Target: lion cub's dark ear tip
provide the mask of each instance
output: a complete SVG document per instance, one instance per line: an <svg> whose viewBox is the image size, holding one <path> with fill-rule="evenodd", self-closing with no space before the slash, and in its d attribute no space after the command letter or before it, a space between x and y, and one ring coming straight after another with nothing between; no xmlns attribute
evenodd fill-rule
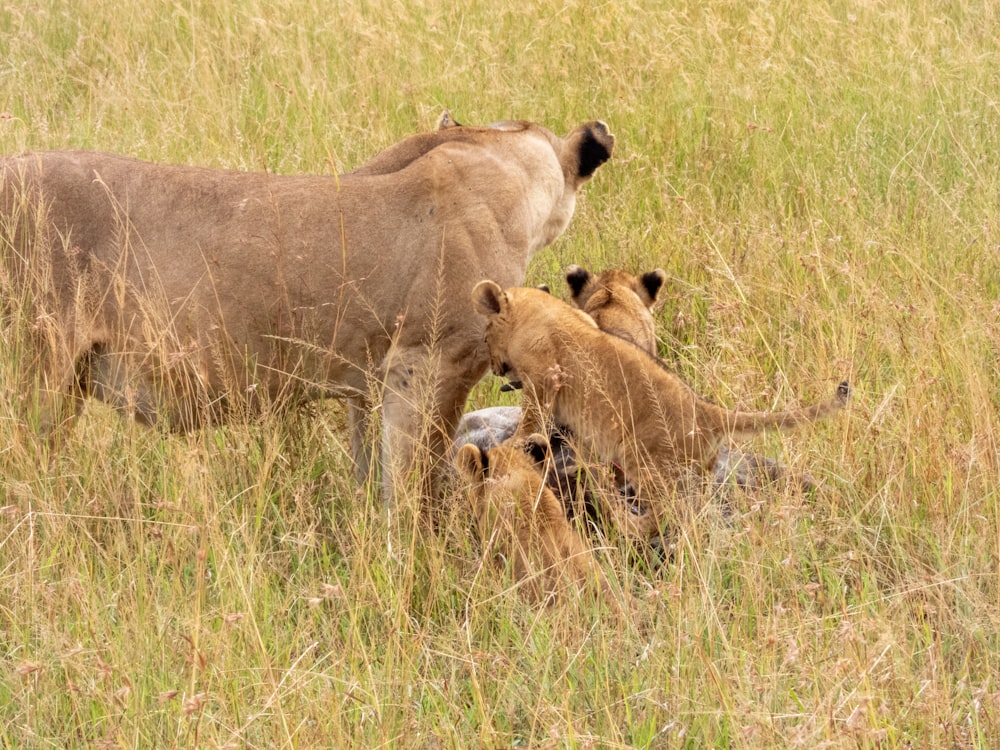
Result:
<svg viewBox="0 0 1000 750"><path fill-rule="evenodd" d="M590 272L576 264L574 264L566 268L565 279L571 290L573 297L577 296L587 282L590 276Z"/></svg>
<svg viewBox="0 0 1000 750"><path fill-rule="evenodd" d="M479 282L474 286L471 295L472 302L474 307L479 314L486 316L494 315L500 312L502 301L503 291L497 283L491 280L486 279Z"/></svg>
<svg viewBox="0 0 1000 750"><path fill-rule="evenodd" d="M662 269L658 268L642 275L640 279L651 299L655 302L657 296L666 279L666 273Z"/></svg>
<svg viewBox="0 0 1000 750"><path fill-rule="evenodd" d="M546 284L539 284L536 288L539 290L544 292L548 294L551 294L551 288Z"/></svg>
<svg viewBox="0 0 1000 750"><path fill-rule="evenodd" d="M485 463L486 455L478 446L472 443L467 443L458 450L455 456L454 463L456 469L468 480L483 476L485 472Z"/></svg>

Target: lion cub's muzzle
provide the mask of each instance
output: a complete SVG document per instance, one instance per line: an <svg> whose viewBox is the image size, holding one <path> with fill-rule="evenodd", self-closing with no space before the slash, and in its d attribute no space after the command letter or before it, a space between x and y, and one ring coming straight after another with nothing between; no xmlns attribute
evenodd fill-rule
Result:
<svg viewBox="0 0 1000 750"><path fill-rule="evenodd" d="M499 377L507 377L509 380L500 387L500 392L504 393L522 389L523 386L521 381L513 371L513 369L507 361L501 360L492 362L492 372Z"/></svg>

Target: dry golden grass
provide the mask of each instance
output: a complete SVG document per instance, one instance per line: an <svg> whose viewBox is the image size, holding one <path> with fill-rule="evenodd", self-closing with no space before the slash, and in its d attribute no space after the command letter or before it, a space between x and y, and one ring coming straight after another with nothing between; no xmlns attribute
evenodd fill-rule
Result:
<svg viewBox="0 0 1000 750"><path fill-rule="evenodd" d="M604 118L619 138L615 157L588 186L567 235L535 259L528 280L561 289L565 266L665 268L670 276L657 322L662 355L698 389L731 406L762 408L816 399L846 374L857 392L849 414L813 429L752 444L822 481L814 497L783 489L735 499L733 516L709 510L683 531L671 563L654 569L603 562L640 601L637 623L618 623L586 607L536 610L479 570L461 506L444 532L429 535L405 508L388 515L351 482L339 406L181 437L140 429L93 403L56 454L17 428L16 326L5 318L0 336L0 741L3 747L991 747L1000 735L1000 474L998 470L1000 301L1000 18L990 2L669 3L444 3L426 0L331 5L308 0L125 4L96 0L0 6L0 151L74 147L110 150L148 159L293 173L346 170L405 134L430 127L445 106L463 123L528 117L560 131L589 118ZM496 402L496 383L485 381L470 405Z"/></svg>

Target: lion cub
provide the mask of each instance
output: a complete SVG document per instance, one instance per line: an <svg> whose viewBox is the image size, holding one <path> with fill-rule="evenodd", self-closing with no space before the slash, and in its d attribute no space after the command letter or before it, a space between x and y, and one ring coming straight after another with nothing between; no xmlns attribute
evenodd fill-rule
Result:
<svg viewBox="0 0 1000 750"><path fill-rule="evenodd" d="M597 591L614 601L613 595L592 551L569 522L562 505L545 483L543 477L544 465L549 458L549 444L543 435L533 434L526 438L515 437L486 451L471 443L462 446L453 460L459 474L467 484L472 497L477 528L484 545L485 555L512 566L513 576L528 599L537 602L551 603L570 587L597 587Z"/></svg>
<svg viewBox="0 0 1000 750"><path fill-rule="evenodd" d="M666 273L660 268L637 276L618 269L609 269L596 274L574 264L567 268L565 278L570 290L570 301L577 307L590 315L601 330L633 343L653 355L657 355L654 310L657 305L658 295L666 279ZM754 491L787 475L807 492L815 488L815 482L809 474L790 476L785 465L773 459L722 446L710 475L715 489L730 489L734 486Z"/></svg>
<svg viewBox="0 0 1000 750"><path fill-rule="evenodd" d="M630 342L655 356L657 350L653 310L656 305L657 296L666 279L666 273L660 268L637 276L620 269L611 269L595 274L575 264L567 268L565 277L570 290L572 303L590 316L601 330Z"/></svg>
<svg viewBox="0 0 1000 750"><path fill-rule="evenodd" d="M656 347L654 310L659 292L666 278L665 272L660 268L637 276L620 269L611 269L595 274L575 264L566 269L565 278L573 303L592 317L601 329L632 343L655 355ZM494 406L468 413L463 416L454 434L453 452L466 443L473 443L485 451L511 437L519 426L522 411L520 407ZM581 509L577 507L582 501L592 515L594 503L588 489L582 489L580 473L575 453L564 435L557 430L548 436L553 460L549 462L546 479L558 498L562 500L571 517ZM516 390L516 384L506 383L500 391ZM549 286L543 285L537 288L549 294Z"/></svg>
<svg viewBox="0 0 1000 750"><path fill-rule="evenodd" d="M486 337L493 373L522 382L525 393L522 431L537 431L548 414L558 424L569 427L579 441L603 461L620 466L626 479L635 485L642 499L675 494L686 465L711 470L725 441L769 429L788 428L826 416L844 406L850 393L848 383L841 383L834 398L809 408L771 413L726 410L702 398L652 356L629 343L600 331L591 317L539 290L523 288L502 289L493 281L481 281L473 290L474 307L487 319Z"/></svg>

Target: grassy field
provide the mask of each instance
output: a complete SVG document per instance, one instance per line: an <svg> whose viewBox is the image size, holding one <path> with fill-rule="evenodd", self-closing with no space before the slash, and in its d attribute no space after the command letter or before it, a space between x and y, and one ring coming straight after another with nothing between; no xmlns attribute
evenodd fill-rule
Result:
<svg viewBox="0 0 1000 750"><path fill-rule="evenodd" d="M710 511L684 528L673 562L656 569L604 562L639 602L632 623L585 605L544 610L527 606L499 577L480 568L460 505L448 530L429 536L403 514L388 514L351 481L341 408L333 402L296 415L177 437L137 427L93 403L57 455L16 428L22 396L11 385L15 356L5 331L0 356L0 747L828 748L994 748L1000 733L1000 372L1000 10L985 0L608 3L259 0L114 3L104 0L0 3L0 152L85 147L156 160L289 173L345 171L407 134L431 128L444 107L463 123L532 118L560 133L585 120L603 118L618 136L616 155L585 190L570 230L533 262L528 280L561 290L565 266L664 268L670 276L657 322L662 356L700 391L728 405L763 409L818 399L847 377L857 393L849 412L813 428L748 445L820 480L812 496L781 486L738 499L732 516ZM473 395L470 408L499 401L491 377Z"/></svg>

